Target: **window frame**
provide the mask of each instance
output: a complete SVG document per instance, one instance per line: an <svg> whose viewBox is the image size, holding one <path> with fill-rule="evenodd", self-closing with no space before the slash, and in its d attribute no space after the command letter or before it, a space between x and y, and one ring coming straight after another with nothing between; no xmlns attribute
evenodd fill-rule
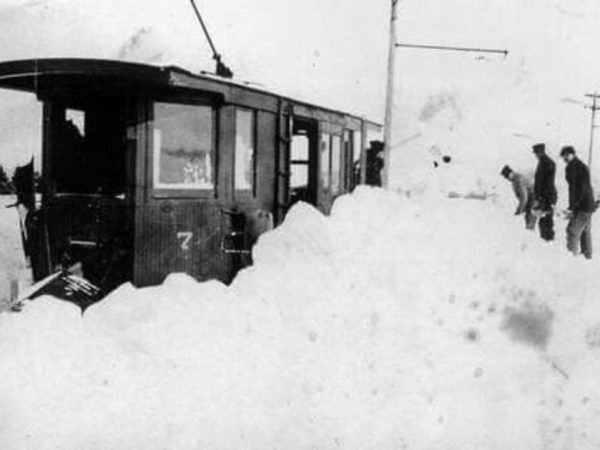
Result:
<svg viewBox="0 0 600 450"><path fill-rule="evenodd" d="M290 152L288 164L289 164L289 185L290 189L296 189L306 187L306 189L310 189L311 180L310 173L311 155L310 157L311 150L310 145L311 147L310 139L308 135L296 134L298 135L293 135L290 141ZM306 140L306 159L301 159L293 158L293 150L294 140L299 136L303 136ZM306 171L306 184L301 186L293 186L292 181L293 176L292 173L296 167L304 167Z"/></svg>
<svg viewBox="0 0 600 450"><path fill-rule="evenodd" d="M339 195L343 192L344 188L343 183L343 166L342 159L344 147L343 146L343 135L333 133L331 134L330 149L330 160L329 167L330 175L329 173L330 181L330 191L333 196ZM337 148L337 186L335 186L334 175L334 162L335 158L334 151L334 142L337 138L338 145ZM333 189L335 187L338 189Z"/></svg>
<svg viewBox="0 0 600 450"><path fill-rule="evenodd" d="M343 131L343 141L342 146L343 158L342 165L343 173L342 177L343 181L343 190L345 193L349 192L353 189L354 167L354 155L355 151L354 144L354 135L355 131L346 127Z"/></svg>
<svg viewBox="0 0 600 450"><path fill-rule="evenodd" d="M125 141L129 136L131 113L131 103L123 96L111 96L107 97L91 96L84 99L67 95L58 95L41 100L43 107L42 146L41 161L45 180L41 185L45 198L57 195L103 195L119 198L132 198L134 194L130 186L134 185L132 179L136 176L128 167L131 154ZM108 161L106 154L120 158L116 164L102 166L101 176L95 179L98 185L91 189L66 189L64 180L70 178L66 176L61 177L61 168L66 167L56 155L64 151L59 137L61 128L71 120L79 134L83 151L80 156L86 162L99 158ZM107 146L109 152L102 152L95 150L98 145L98 135L106 136L105 133L91 133L90 129L94 130L107 124L112 126L116 123L119 127L113 136L119 137L118 144ZM111 180L107 190L99 190L100 180L108 174L118 173L118 177ZM81 169L88 170L91 166L84 165ZM95 171L89 171L98 173L98 167L94 166ZM74 120L73 114L81 119ZM114 111L120 111L115 116ZM117 183L111 184L118 179Z"/></svg>
<svg viewBox="0 0 600 450"><path fill-rule="evenodd" d="M353 130L353 159L352 164L354 169L355 163L358 168L358 176L356 180L354 177L355 175L353 171L353 181L351 190L355 188L363 183L363 174L366 169L365 164L365 158L363 146L363 129L358 130Z"/></svg>
<svg viewBox="0 0 600 450"><path fill-rule="evenodd" d="M325 192L331 192L332 179L331 172L332 146L332 139L333 133L327 131L323 131L320 138L319 167L319 182L320 188ZM326 154L326 166L324 166L324 151L323 144L327 144ZM327 184L323 183L326 179Z"/></svg>
<svg viewBox="0 0 600 450"><path fill-rule="evenodd" d="M258 111L253 108L241 106L234 106L234 139L232 163L232 190L234 198L251 198L253 199L257 197L258 175ZM240 189L236 187L237 171L237 138L238 124L237 115L238 111L250 112L252 119L252 145L253 149L252 162L252 185L250 189L246 188L242 188Z"/></svg>
<svg viewBox="0 0 600 450"><path fill-rule="evenodd" d="M217 198L219 178L219 164L220 106L206 98L202 99L194 99L174 97L155 97L149 103L149 118L147 154L150 156L148 170L148 184L152 198L160 199L163 198L189 198L212 199ZM158 162L157 160L160 156L155 145L155 137L156 123L155 108L157 104L164 104L187 107L191 106L202 107L209 107L212 112L212 134L211 138L212 146L212 158L213 186L210 188L202 188L196 187L184 188L179 185L173 187L157 184L156 181L161 172L156 170Z"/></svg>

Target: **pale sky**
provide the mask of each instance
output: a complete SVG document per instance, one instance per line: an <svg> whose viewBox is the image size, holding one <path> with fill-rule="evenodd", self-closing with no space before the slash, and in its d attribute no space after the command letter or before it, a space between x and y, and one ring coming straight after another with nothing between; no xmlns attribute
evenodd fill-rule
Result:
<svg viewBox="0 0 600 450"><path fill-rule="evenodd" d="M560 145L571 142L587 156L590 111L583 109L584 94L600 88L600 62L596 56L596 43L600 41L600 1L586 0L401 0L398 37L401 42L508 49L509 58L401 49L397 51L393 162L397 167L411 164L404 156L425 154L434 145L455 156L494 169L503 161L520 165L533 164L528 146L537 141L547 141L551 153L557 154ZM389 8L390 0L228 0L197 0L219 50L238 78L253 81L285 94L361 114L377 120L383 120ZM210 51L199 28L188 0L99 0L92 2L77 0L0 0L0 60L63 56L114 58L163 64L175 63L191 70L213 69ZM28 97L0 95L0 148L2 160L12 165L25 144L30 153L40 140L31 130L40 122Z"/></svg>

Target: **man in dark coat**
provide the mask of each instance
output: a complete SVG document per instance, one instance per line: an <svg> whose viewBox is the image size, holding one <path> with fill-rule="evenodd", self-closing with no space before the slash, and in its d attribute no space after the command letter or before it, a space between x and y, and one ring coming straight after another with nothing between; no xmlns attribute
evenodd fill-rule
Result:
<svg viewBox="0 0 600 450"><path fill-rule="evenodd" d="M555 238L554 225L554 208L557 201L557 192L555 184L555 180L556 166L554 162L545 152L545 143L533 145L533 152L538 160L538 164L536 169L534 183L534 203L533 208L539 217L538 225L541 238L547 241L551 241Z"/></svg>
<svg viewBox="0 0 600 450"><path fill-rule="evenodd" d="M511 182L515 196L517 197L518 203L515 213L515 215L524 215L526 229L535 230L536 218L532 211L533 199L533 180L526 176L514 171L510 166L507 165L502 168L501 175Z"/></svg>
<svg viewBox="0 0 600 450"><path fill-rule="evenodd" d="M366 184L373 186L382 186L382 181L381 174L384 164L383 154L384 148L384 143L380 141L371 141L369 147L366 152Z"/></svg>
<svg viewBox="0 0 600 450"><path fill-rule="evenodd" d="M566 178L569 188L569 212L568 210L569 222L567 228L567 249L577 256L581 252L588 259L592 259L592 237L591 233L592 215L596 208L589 170L587 166L576 156L574 148L570 146L562 147L560 154L566 164Z"/></svg>

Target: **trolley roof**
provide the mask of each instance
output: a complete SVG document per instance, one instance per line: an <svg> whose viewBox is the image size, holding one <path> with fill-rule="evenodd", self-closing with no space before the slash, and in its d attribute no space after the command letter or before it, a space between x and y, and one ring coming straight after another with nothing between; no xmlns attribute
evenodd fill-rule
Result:
<svg viewBox="0 0 600 450"><path fill-rule="evenodd" d="M190 89L204 91L219 95L227 102L238 96L240 91L268 96L274 99L284 99L294 104L317 109L358 119L363 118L343 111L323 107L283 96L261 88L237 81L223 78L208 73L196 74L176 66L157 66L147 64L112 60L73 58L45 58L0 62L0 88L4 88L29 92L41 95L48 92L74 92L106 94L110 92L155 91L168 91L172 89ZM380 129L380 124L369 121L368 125L373 128Z"/></svg>

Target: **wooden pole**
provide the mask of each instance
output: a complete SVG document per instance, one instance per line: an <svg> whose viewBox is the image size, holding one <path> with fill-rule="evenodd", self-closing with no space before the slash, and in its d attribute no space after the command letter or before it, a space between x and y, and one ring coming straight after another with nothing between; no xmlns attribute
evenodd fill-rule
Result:
<svg viewBox="0 0 600 450"><path fill-rule="evenodd" d="M595 119L597 107L597 96L594 92L593 96L593 102L592 106L590 134L589 146L588 163L588 167L590 171L592 170L593 148L594 144L595 126Z"/></svg>
<svg viewBox="0 0 600 450"><path fill-rule="evenodd" d="M391 13L388 57L387 80L385 117L384 126L384 162L382 182L384 188L389 187L389 171L391 160L391 151L392 121L393 111L394 87L394 75L396 40L396 29L397 13L399 0L391 0Z"/></svg>

